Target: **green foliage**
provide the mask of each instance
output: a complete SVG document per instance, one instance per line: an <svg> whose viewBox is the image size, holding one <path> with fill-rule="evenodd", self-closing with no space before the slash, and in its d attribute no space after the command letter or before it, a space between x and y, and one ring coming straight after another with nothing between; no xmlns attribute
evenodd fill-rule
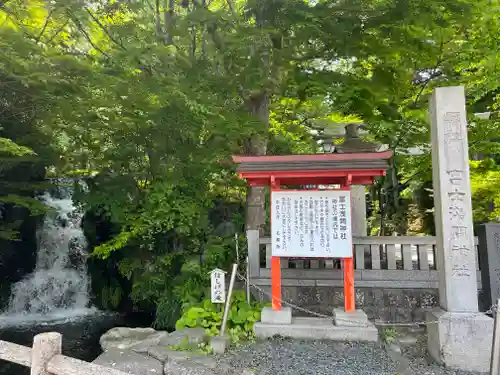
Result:
<svg viewBox="0 0 500 375"><path fill-rule="evenodd" d="M170 349L178 351L186 351L193 352L199 354L206 355L214 353L211 347L211 346L204 342L203 342L196 344L190 342L188 337L184 339L177 345L171 346Z"/></svg>
<svg viewBox="0 0 500 375"><path fill-rule="evenodd" d="M205 303L209 303L211 304L210 300L205 300L204 303L203 307L191 307L185 311L180 319L176 323L176 329L191 328L195 328L200 327L205 329L207 333L211 336L215 336L219 333L219 329L221 325L222 320L222 316L221 312L216 312L213 307L206 305Z"/></svg>
<svg viewBox="0 0 500 375"><path fill-rule="evenodd" d="M231 301L231 305L228 317L227 332L230 336L233 344L237 344L241 341L245 341L254 339L253 326L256 321L260 320L260 313L264 304L256 303L248 304L245 293L240 291L235 291L232 296ZM176 323L176 329L191 328L204 328L207 334L211 336L216 336L220 334L220 330L224 311L217 304L212 304L211 300L207 299L199 304L186 306L182 316Z"/></svg>
<svg viewBox="0 0 500 375"><path fill-rule="evenodd" d="M203 249L176 251L164 255L160 252L151 251L141 260L133 256L128 256L128 250L134 254L135 249L123 250L124 257L118 264L119 272L133 283L131 297L138 307L145 308L152 306L156 312L155 327L159 329L168 329L173 327L178 319L184 306L197 304L208 296L210 281L209 272L214 268L229 269L231 264L236 260L236 255L234 238L225 238L209 236L205 243ZM245 247L240 246L240 260L246 257ZM244 242L244 237L239 238L240 243Z"/></svg>
<svg viewBox="0 0 500 375"><path fill-rule="evenodd" d="M471 184L474 220L476 223L493 222L500 222L500 167L493 159L486 159L481 161L474 161L470 163L471 175Z"/></svg>
<svg viewBox="0 0 500 375"><path fill-rule="evenodd" d="M384 328L381 333L383 343L390 344L392 343L396 340L399 335L398 331L394 328L390 327L392 328Z"/></svg>
<svg viewBox="0 0 500 375"><path fill-rule="evenodd" d="M102 287L101 294L101 305L106 309L113 310L117 309L123 296L123 292L119 285L112 285L106 286L106 285Z"/></svg>
<svg viewBox="0 0 500 375"><path fill-rule="evenodd" d="M25 164L34 162L29 158L36 155L34 151L27 147L19 145L9 139L0 137L0 181L0 213L2 207L12 209L25 208L29 215L37 216L47 212L45 205L38 200L28 195L36 189L35 185L27 181L30 176L17 176L17 168L21 167ZM0 214L0 235L0 239L11 241L19 239L19 229L24 221L20 220L11 220ZM0 135L2 129L0 120Z"/></svg>
<svg viewBox="0 0 500 375"><path fill-rule="evenodd" d="M364 122L371 139L387 145L394 153L387 175L378 179L369 192L372 205L371 234L429 232L432 211L428 117L427 104L431 90L436 86L465 84L471 111L497 111L500 101L498 1L475 0L401 1L354 0L348 3L335 1L267 0L188 2L173 2L173 9L151 6L144 1L108 2L9 0L0 6L0 78L4 88L0 93L0 183L1 207L22 206L38 214L33 188L20 195L18 176L27 163L38 163L44 179L47 166L52 174L86 178L88 189L77 188L75 199L82 211L93 213L113 229L101 237L97 225L92 231L92 261L106 263L121 279L108 281L101 295L102 305L113 309L130 297L135 309L154 310L157 327L173 327L185 305L193 306L206 298L209 269L216 267L227 269L237 256L232 238L218 238L210 212L220 200L242 206L247 186L236 177L230 157L235 154L317 153L314 131L335 138L345 122ZM475 220L497 220L496 163L471 168ZM492 157L499 152L499 120L470 120L469 135L471 154ZM1 224L0 236L11 238L18 224L15 220ZM243 231L243 209L224 219ZM245 324L234 323L233 336L244 336ZM239 265L244 263L246 248L240 235ZM407 150L417 147L423 150L422 156L407 156ZM493 181L492 188L483 181Z"/></svg>
<svg viewBox="0 0 500 375"><path fill-rule="evenodd" d="M15 156L21 156L32 155L36 154L32 150L27 147L21 146L16 144L16 143L9 139L4 138L0 138L0 154L5 153L5 154L9 154Z"/></svg>

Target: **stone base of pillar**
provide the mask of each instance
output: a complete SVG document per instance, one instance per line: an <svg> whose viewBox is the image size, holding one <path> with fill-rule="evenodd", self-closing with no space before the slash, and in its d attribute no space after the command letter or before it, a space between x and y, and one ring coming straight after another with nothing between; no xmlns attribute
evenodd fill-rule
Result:
<svg viewBox="0 0 500 375"><path fill-rule="evenodd" d="M427 313L427 321L434 322L427 325L428 343L428 350L431 357L439 363L447 367L468 371L489 372L490 368L492 341L494 322L492 318L480 313L453 313L442 310Z"/></svg>
<svg viewBox="0 0 500 375"><path fill-rule="evenodd" d="M224 354L229 346L231 341L230 337L226 336L215 336L210 338L210 345L212 349L215 354Z"/></svg>
<svg viewBox="0 0 500 375"><path fill-rule="evenodd" d="M336 326L350 326L367 327L371 325L366 314L363 310L356 310L353 312L346 312L342 309L333 309L333 321Z"/></svg>
<svg viewBox="0 0 500 375"><path fill-rule="evenodd" d="M266 324L288 324L286 325L292 324L292 309L289 307L284 307L280 310L274 310L270 307L264 307L261 313L261 323Z"/></svg>

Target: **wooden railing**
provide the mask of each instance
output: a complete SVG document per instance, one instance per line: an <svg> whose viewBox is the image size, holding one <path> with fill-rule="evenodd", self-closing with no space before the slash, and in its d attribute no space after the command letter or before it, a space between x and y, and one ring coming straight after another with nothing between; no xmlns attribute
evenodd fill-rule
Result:
<svg viewBox="0 0 500 375"><path fill-rule="evenodd" d="M357 286L370 287L437 288L438 278L436 268L436 238L429 236L393 236L377 237L353 237L355 265L355 282ZM311 259L281 258L283 286L297 284L292 280L300 280L301 285L323 285L342 286L342 280L341 261L337 259ZM271 245L271 239L267 237L259 237L257 231L247 231L250 273L258 285L270 285ZM479 264L476 237L475 244L476 264L478 269ZM477 271L478 285L480 287L480 273Z"/></svg>
<svg viewBox="0 0 500 375"><path fill-rule="evenodd" d="M0 340L0 359L27 367L31 368L31 375L96 375L100 374L113 375L131 375L126 373L110 368L90 363L61 355L62 345L62 337L59 333L51 332L37 335L34 339L32 348L27 347Z"/></svg>

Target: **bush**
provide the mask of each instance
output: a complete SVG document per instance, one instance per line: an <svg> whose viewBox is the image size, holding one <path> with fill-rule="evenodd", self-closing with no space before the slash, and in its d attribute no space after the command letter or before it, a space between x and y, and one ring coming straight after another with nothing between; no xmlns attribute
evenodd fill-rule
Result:
<svg viewBox="0 0 500 375"><path fill-rule="evenodd" d="M243 341L254 339L253 327L255 322L260 320L260 313L265 304L254 302L249 305L246 299L246 293L239 291L235 291L232 296L230 309L227 324L227 332L230 336L233 344ZM196 305L186 306L181 318L176 323L176 329L191 328L204 328L207 334L211 336L215 336L219 335L223 316L223 307L211 303L211 300L207 299L201 303Z"/></svg>

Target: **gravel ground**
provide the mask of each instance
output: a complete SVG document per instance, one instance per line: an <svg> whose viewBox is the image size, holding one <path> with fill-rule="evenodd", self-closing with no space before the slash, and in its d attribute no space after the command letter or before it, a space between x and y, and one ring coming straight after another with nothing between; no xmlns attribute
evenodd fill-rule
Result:
<svg viewBox="0 0 500 375"><path fill-rule="evenodd" d="M241 346L225 354L220 360L236 368L253 370L257 375L279 375L283 374L298 375L324 375L328 374L345 375L478 375L469 372L449 370L436 365L428 365L425 359L420 357L408 358L403 365L391 355L378 343L351 343L324 341L307 341L284 339L274 339Z"/></svg>

